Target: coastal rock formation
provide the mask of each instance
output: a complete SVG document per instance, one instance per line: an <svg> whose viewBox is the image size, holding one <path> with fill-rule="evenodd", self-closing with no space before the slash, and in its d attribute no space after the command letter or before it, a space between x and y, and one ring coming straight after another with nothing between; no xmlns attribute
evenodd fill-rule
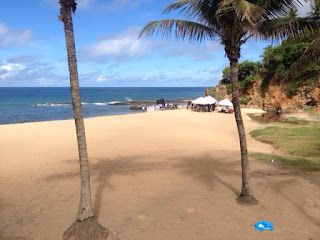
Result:
<svg viewBox="0 0 320 240"><path fill-rule="evenodd" d="M304 108L308 106L320 106L320 77L315 84L311 85L309 84L305 84L301 85L293 96L287 96L287 89L288 85L285 83L280 83L275 80L275 78L272 78L263 95L261 89L261 84L262 80L261 78L254 81L249 85L245 91L240 94L241 99L245 99L248 101L241 101L241 104L246 107L253 108L261 108L268 111L275 111L290 112L299 110ZM211 92L211 94L220 99L225 98L231 99L231 94L228 94L226 85L220 84L212 89L207 89L205 93Z"/></svg>
<svg viewBox="0 0 320 240"><path fill-rule="evenodd" d="M143 107L147 107L146 106L138 105L134 105L130 107L130 110L142 110Z"/></svg>
<svg viewBox="0 0 320 240"><path fill-rule="evenodd" d="M150 100L136 100L132 101L128 101L118 102L113 102L107 104L109 105L128 105L143 106L155 105L156 103L156 101ZM166 100L166 102L171 103L169 102L180 103L187 103L189 101L193 101L189 99L177 99L175 100Z"/></svg>

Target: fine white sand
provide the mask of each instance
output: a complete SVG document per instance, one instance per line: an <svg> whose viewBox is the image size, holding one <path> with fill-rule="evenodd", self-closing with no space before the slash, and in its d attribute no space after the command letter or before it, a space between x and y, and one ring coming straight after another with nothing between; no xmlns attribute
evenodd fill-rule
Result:
<svg viewBox="0 0 320 240"><path fill-rule="evenodd" d="M185 110L157 112L118 116L98 117L85 120L91 175L92 198L95 212L101 224L110 229L113 233L108 239L135 240L159 240L266 239L314 240L320 238L320 193L319 188L320 178L318 173L302 174L292 174L285 170L280 170L270 163L262 163L251 159L251 181L255 197L261 202L256 206L239 206L236 200L241 188L241 177L239 144L235 121L233 114L211 113L198 113ZM61 235L75 219L79 200L79 169L75 129L73 120L5 125L0 125L0 239L60 239ZM256 141L249 136L249 132L261 126L243 113L248 139L249 151L254 151L271 153L275 151L271 146ZM268 232L259 232L254 229L255 221L266 220L273 222L275 230Z"/></svg>

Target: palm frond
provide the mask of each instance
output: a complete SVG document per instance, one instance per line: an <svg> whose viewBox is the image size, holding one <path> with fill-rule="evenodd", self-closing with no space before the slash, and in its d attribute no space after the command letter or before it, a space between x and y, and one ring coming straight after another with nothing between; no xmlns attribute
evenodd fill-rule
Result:
<svg viewBox="0 0 320 240"><path fill-rule="evenodd" d="M179 0L175 2L166 7L163 13L168 13L174 10L182 9L180 11L182 12L186 10L196 6L199 2L200 1L190 0Z"/></svg>
<svg viewBox="0 0 320 240"><path fill-rule="evenodd" d="M287 82L293 79L294 79L295 75L309 70L313 70L316 68L319 72L320 56L320 33L318 33L318 37L311 42L310 45L306 48L304 52L301 56L291 67L286 77L281 81L286 82Z"/></svg>
<svg viewBox="0 0 320 240"><path fill-rule="evenodd" d="M234 20L244 25L249 25L251 29L256 30L256 27L257 23L261 21L267 14L266 10L259 6L246 0L223 0L220 5L220 7L218 11L218 15L220 20L220 23L225 23L229 21L222 20L225 16L226 15L234 15L238 18Z"/></svg>
<svg viewBox="0 0 320 240"><path fill-rule="evenodd" d="M253 25L259 21L262 17L266 15L266 10L259 6L246 0L224 0L221 5L221 7L225 7L231 4L232 4L233 8L235 12L240 21L244 21L246 20L251 24Z"/></svg>
<svg viewBox="0 0 320 240"><path fill-rule="evenodd" d="M256 3L256 4L265 9L268 13L269 18L282 17L285 15L292 9L296 10L297 9L301 6L302 6L302 2L306 2L310 0L257 0Z"/></svg>
<svg viewBox="0 0 320 240"><path fill-rule="evenodd" d="M66 14L68 14L71 10L74 14L75 13L77 6L77 1L75 0L59 0L60 8L60 15L58 16L58 20L60 21L64 21L66 18Z"/></svg>
<svg viewBox="0 0 320 240"><path fill-rule="evenodd" d="M216 14L219 8L220 2L224 0L177 0L179 1L173 3L167 7L165 8L164 13L168 13L174 10L180 10L179 12L184 15L188 18L192 18L196 21L203 23L208 26L213 27L218 31L217 29L219 25L218 25L217 21Z"/></svg>
<svg viewBox="0 0 320 240"><path fill-rule="evenodd" d="M155 21L148 23L140 33L139 37L150 36L156 34L160 34L165 37L169 37L173 32L176 38L187 39L192 42L201 42L207 39L212 39L218 36L218 33L214 29L200 23L191 21L176 19L169 19L167 20Z"/></svg>
<svg viewBox="0 0 320 240"><path fill-rule="evenodd" d="M59 0L59 2L62 8L64 8L66 10L72 10L73 13L75 13L77 6L77 0Z"/></svg>
<svg viewBox="0 0 320 240"><path fill-rule="evenodd" d="M256 37L264 40L268 40L277 41L281 39L285 39L291 36L302 35L309 31L317 30L318 26L317 22L312 20L309 18L294 18L287 16L286 17L278 18L273 19L264 21L260 24L259 29L260 34Z"/></svg>

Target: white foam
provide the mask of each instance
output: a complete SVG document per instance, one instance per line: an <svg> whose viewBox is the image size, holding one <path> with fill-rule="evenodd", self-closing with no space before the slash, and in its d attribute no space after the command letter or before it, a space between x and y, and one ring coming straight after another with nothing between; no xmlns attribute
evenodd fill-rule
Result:
<svg viewBox="0 0 320 240"><path fill-rule="evenodd" d="M66 106L71 104L65 103L36 103L38 104L34 104L31 106L42 107L48 107L53 106L51 107L60 106Z"/></svg>
<svg viewBox="0 0 320 240"><path fill-rule="evenodd" d="M103 106L108 104L106 103L93 103L93 105Z"/></svg>
<svg viewBox="0 0 320 240"><path fill-rule="evenodd" d="M39 102L38 104L34 104L31 106L50 106L50 104L48 103L40 104Z"/></svg>
<svg viewBox="0 0 320 240"><path fill-rule="evenodd" d="M58 104L50 103L49 106L66 106L71 104Z"/></svg>
<svg viewBox="0 0 320 240"><path fill-rule="evenodd" d="M106 103L111 105L114 104L119 103L119 101L118 101L113 101L111 102Z"/></svg>
<svg viewBox="0 0 320 240"><path fill-rule="evenodd" d="M133 101L131 98L127 97L125 97L125 100L128 101Z"/></svg>

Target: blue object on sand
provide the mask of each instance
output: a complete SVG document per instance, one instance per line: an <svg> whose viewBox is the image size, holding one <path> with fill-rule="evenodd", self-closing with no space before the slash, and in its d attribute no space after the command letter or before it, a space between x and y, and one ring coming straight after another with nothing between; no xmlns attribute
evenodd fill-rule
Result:
<svg viewBox="0 0 320 240"><path fill-rule="evenodd" d="M274 230L273 225L273 223L266 221L259 221L261 222L257 222L255 225L255 229L260 231L267 230Z"/></svg>

